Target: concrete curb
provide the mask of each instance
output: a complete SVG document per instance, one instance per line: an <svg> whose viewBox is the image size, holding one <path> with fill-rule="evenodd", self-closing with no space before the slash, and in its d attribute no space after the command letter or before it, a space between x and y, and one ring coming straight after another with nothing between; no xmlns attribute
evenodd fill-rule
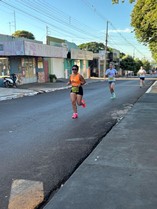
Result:
<svg viewBox="0 0 157 209"><path fill-rule="evenodd" d="M48 88L50 89L45 88L41 88L40 90L40 88L28 89L10 89L0 88L0 101L9 100L18 98L28 96L35 96L35 95L44 93L53 92L59 90L67 89L71 87L69 85L68 87L64 86L66 87L52 88Z"/></svg>
<svg viewBox="0 0 157 209"><path fill-rule="evenodd" d="M25 89L21 89L9 88L0 87L0 101L9 100L18 98L26 96L33 96L39 94L45 93L52 92L59 90L68 89L71 87L69 86L63 85L65 86L57 87L51 87L51 88L36 86L29 88ZM146 93L157 93L157 81L155 81L152 86L148 89ZM93 80L92 82L101 82L105 80L101 78L102 79ZM91 82L87 83L85 84L87 85Z"/></svg>
<svg viewBox="0 0 157 209"><path fill-rule="evenodd" d="M157 88L156 90L157 86L157 81L155 81L146 92L147 93L157 93Z"/></svg>

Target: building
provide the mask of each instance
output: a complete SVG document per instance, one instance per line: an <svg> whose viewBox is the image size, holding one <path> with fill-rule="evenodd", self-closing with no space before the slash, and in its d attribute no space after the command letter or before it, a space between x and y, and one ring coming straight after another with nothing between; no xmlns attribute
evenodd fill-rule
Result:
<svg viewBox="0 0 157 209"><path fill-rule="evenodd" d="M96 77L104 77L105 69L105 65L108 65L108 59L106 55L106 59L107 58L105 61L105 50L100 50L99 53L94 53L93 56L93 60L89 62L90 64L90 66L91 76Z"/></svg>
<svg viewBox="0 0 157 209"><path fill-rule="evenodd" d="M47 58L60 58L62 59L67 58L67 54L68 52L66 47L62 47L46 45L41 42L34 40L27 39L23 38L16 38L12 36L4 35L0 34L0 76L9 75L13 73L17 74L19 80L22 84L26 83L41 82L45 82L49 80L49 74L48 63Z"/></svg>
<svg viewBox="0 0 157 209"><path fill-rule="evenodd" d="M53 58L49 59L49 73L51 74L55 74L57 78L68 78L69 76L72 72L71 70L73 65L76 64L79 66L79 71L85 78L89 77L89 70L88 72L89 65L89 61L92 60L93 60L93 52L82 50L80 50L78 46L74 43L66 41L67 40L60 39L53 37L47 36L47 44L51 46L63 47L63 46L67 48L68 52L67 57L63 59L61 58Z"/></svg>

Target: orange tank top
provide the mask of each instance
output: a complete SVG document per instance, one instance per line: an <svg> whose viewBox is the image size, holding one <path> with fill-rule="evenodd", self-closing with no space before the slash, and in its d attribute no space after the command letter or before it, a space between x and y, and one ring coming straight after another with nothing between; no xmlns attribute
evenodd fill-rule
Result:
<svg viewBox="0 0 157 209"><path fill-rule="evenodd" d="M75 87L78 86L80 86L81 82L80 78L80 74L78 73L79 74L74 75L76 74L72 74L70 77L71 85Z"/></svg>

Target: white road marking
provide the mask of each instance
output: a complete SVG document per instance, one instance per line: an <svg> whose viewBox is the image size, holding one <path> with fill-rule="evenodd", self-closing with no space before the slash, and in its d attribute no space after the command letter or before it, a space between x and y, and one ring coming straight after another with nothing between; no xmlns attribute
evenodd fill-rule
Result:
<svg viewBox="0 0 157 209"><path fill-rule="evenodd" d="M69 142L76 141L82 141L95 139L95 137L84 137L82 138L75 138L67 139L65 140Z"/></svg>
<svg viewBox="0 0 157 209"><path fill-rule="evenodd" d="M43 200L44 199L43 184L42 182L26 180L21 179L19 180L14 180L12 184L10 197L9 202L8 209L33 209L40 204Z"/></svg>
<svg viewBox="0 0 157 209"><path fill-rule="evenodd" d="M155 81L151 87L150 85L150 87L146 92L146 93L150 93L152 89L153 86L156 85L157 81Z"/></svg>

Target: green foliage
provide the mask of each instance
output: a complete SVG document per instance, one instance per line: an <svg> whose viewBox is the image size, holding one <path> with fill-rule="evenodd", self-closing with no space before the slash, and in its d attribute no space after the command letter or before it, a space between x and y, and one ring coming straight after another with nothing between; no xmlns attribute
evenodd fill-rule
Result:
<svg viewBox="0 0 157 209"><path fill-rule="evenodd" d="M148 43L152 40L155 40L157 37L157 11L156 0L139 0L134 7L134 8L131 15L132 19L131 20L131 24L134 28L135 29L135 33L139 41L143 42L147 44Z"/></svg>
<svg viewBox="0 0 157 209"><path fill-rule="evenodd" d="M134 59L129 55L124 55L126 56L122 57L120 64L120 66L122 69L123 70L130 71L134 71L135 73L136 69L136 63Z"/></svg>
<svg viewBox="0 0 157 209"><path fill-rule="evenodd" d="M112 0L112 3L115 4L119 4L119 0ZM135 2L135 0L129 0L130 4L131 3ZM126 0L121 0L122 3L126 2L124 1Z"/></svg>
<svg viewBox="0 0 157 209"><path fill-rule="evenodd" d="M121 52L120 53L120 59L122 59L125 55L125 53Z"/></svg>
<svg viewBox="0 0 157 209"><path fill-rule="evenodd" d="M134 8L131 15L131 24L134 28L135 34L138 40L146 45L148 45L150 49L155 60L157 60L157 49L156 45L157 39L157 4L156 0L138 0L134 7Z"/></svg>
<svg viewBox="0 0 157 209"><path fill-rule="evenodd" d="M105 50L105 45L102 43L92 42L88 42L90 43L84 43L79 45L78 47L82 50L92 51L94 53L98 53L100 49L101 50Z"/></svg>
<svg viewBox="0 0 157 209"><path fill-rule="evenodd" d="M136 75L141 66L143 66L143 63L140 59L136 58L135 60L136 66L136 68L134 72Z"/></svg>
<svg viewBox="0 0 157 209"><path fill-rule="evenodd" d="M50 82L54 82L58 79L57 78L55 74L51 74L49 75L50 81Z"/></svg>
<svg viewBox="0 0 157 209"><path fill-rule="evenodd" d="M152 53L152 55L155 61L156 60L157 62L157 41L151 41L149 44L150 49Z"/></svg>
<svg viewBox="0 0 157 209"><path fill-rule="evenodd" d="M133 26L135 33L136 37L138 40L146 45L148 45L152 53L153 58L157 61L157 45L156 47L157 39L157 0L136 0L138 1L133 0L129 0L130 3L136 2L131 15L131 26ZM112 0L113 5L114 4L116 4L120 3L120 0ZM121 0L121 2L125 3L125 0Z"/></svg>
<svg viewBox="0 0 157 209"><path fill-rule="evenodd" d="M142 59L143 66L146 71L149 71L151 69L151 65L149 61L145 59Z"/></svg>
<svg viewBox="0 0 157 209"><path fill-rule="evenodd" d="M137 73L141 66L143 66L146 71L149 71L151 68L151 64L148 60L144 59L141 60L137 58L134 59L133 57L129 55L124 55L126 56L123 56L120 63L120 67L123 69L121 70L132 71L135 73L133 74L137 74Z"/></svg>
<svg viewBox="0 0 157 209"><path fill-rule="evenodd" d="M16 32L12 34L12 36L17 37L22 37L34 40L35 38L33 34L27 31L23 30L17 30Z"/></svg>
<svg viewBox="0 0 157 209"><path fill-rule="evenodd" d="M99 51L104 50L105 50L105 45L103 43L93 42L87 42L89 43L84 43L77 46L82 50L92 51L94 53L99 53ZM108 47L107 46L107 51L112 52L112 48Z"/></svg>

